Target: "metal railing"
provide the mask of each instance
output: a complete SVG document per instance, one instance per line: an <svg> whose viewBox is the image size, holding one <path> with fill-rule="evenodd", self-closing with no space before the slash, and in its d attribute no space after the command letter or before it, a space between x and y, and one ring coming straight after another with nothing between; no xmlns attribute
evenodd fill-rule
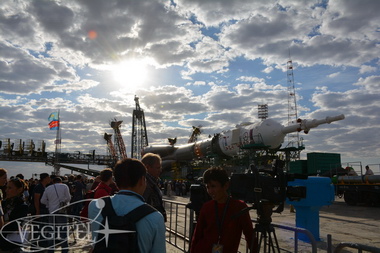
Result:
<svg viewBox="0 0 380 253"><path fill-rule="evenodd" d="M188 252L190 247L191 234L194 229L193 225L194 217L194 211L186 207L185 203L174 201L164 200L165 209L167 214L166 231L167 231L166 240L167 243L184 252Z"/></svg>
<svg viewBox="0 0 380 253"><path fill-rule="evenodd" d="M359 250L356 252L360 253L364 251L369 252L376 253L380 253L380 248L375 247L361 244L355 243L349 243L343 242L339 244L338 244L334 251L334 253L336 253L343 252L341 251L345 248L350 248Z"/></svg>
<svg viewBox="0 0 380 253"><path fill-rule="evenodd" d="M166 231L166 242L182 252L189 252L190 248L190 243L196 222L195 219L194 210L188 208L186 203L164 199L164 203L167 214ZM308 242L302 241L302 244L307 245L309 251L313 253L317 253L317 242L312 233L306 229L272 223L274 228L293 232L294 234L294 245L285 245L289 247L278 249L284 252L292 252L297 253L299 249L299 234L303 234L308 238ZM332 239L331 235L327 235L327 246L326 253L340 253L345 248L357 249L359 253L365 251L367 252L380 253L380 248L354 243L339 243L333 251ZM248 247L245 247L245 250L240 252L248 252ZM253 219L252 222L257 224L257 220Z"/></svg>
<svg viewBox="0 0 380 253"><path fill-rule="evenodd" d="M164 200L164 203L167 214L166 230L167 232L166 238L166 242L171 245L183 252L189 252L190 246L190 242L194 228L194 224L196 224L194 210L187 208L187 204L181 202L168 200ZM298 234L303 233L309 238L313 253L317 252L316 241L312 234L308 230L300 228L281 225L275 224L271 224L276 228L282 229L294 232L294 249L296 250L291 252L298 252ZM252 221L256 223L253 219Z"/></svg>
<svg viewBox="0 0 380 253"><path fill-rule="evenodd" d="M312 248L312 253L316 253L317 251L317 243L313 235L309 230L301 228L288 226L276 224L271 224L276 228L295 232L294 233L294 251L291 252L297 253L298 252L299 234L304 234L309 240L309 242Z"/></svg>

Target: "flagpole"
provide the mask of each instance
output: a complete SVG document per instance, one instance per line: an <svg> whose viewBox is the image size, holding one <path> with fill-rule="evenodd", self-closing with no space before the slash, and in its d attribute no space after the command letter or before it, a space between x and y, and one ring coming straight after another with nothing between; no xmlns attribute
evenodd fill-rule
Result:
<svg viewBox="0 0 380 253"><path fill-rule="evenodd" d="M60 110L58 110L58 125L56 134L55 145L55 158L54 171L54 175L60 175L60 166L58 165L60 161L61 142L61 135L60 118Z"/></svg>

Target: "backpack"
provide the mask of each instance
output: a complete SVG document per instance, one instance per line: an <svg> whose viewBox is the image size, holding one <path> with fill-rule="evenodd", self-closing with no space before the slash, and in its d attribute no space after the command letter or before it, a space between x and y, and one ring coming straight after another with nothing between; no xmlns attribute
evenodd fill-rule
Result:
<svg viewBox="0 0 380 253"><path fill-rule="evenodd" d="M84 218L88 218L88 207L92 199L94 199L97 188L93 189L95 190L91 190L85 193L85 197L84 198L88 200L86 201L85 201L83 206L80 212L80 216Z"/></svg>
<svg viewBox="0 0 380 253"><path fill-rule="evenodd" d="M102 223L104 225L107 217L108 225L109 230L123 230L134 231L136 232L120 233L112 233L108 234L108 243L106 247L106 241L103 234L99 233L98 235L97 242L94 248L93 253L118 253L120 252L137 253L139 252L137 232L136 227L136 223L141 219L147 215L156 211L156 209L146 203L134 209L127 214L123 216L117 216L114 209L113 210L112 203L110 197L104 197L105 205L102 211L103 220Z"/></svg>

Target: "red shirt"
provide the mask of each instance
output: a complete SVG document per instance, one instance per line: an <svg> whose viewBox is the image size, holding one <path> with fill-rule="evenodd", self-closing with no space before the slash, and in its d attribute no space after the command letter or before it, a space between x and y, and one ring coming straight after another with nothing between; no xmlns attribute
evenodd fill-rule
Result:
<svg viewBox="0 0 380 253"><path fill-rule="evenodd" d="M112 189L111 187L107 185L103 182L100 182L96 188L94 196L95 200L96 199L106 196L110 196Z"/></svg>
<svg viewBox="0 0 380 253"><path fill-rule="evenodd" d="M252 239L254 235L254 231L251 219L248 210L233 220L233 216L248 206L242 201L234 199L230 199L222 227L221 239L219 244L223 245L223 252L229 253L233 253L238 251L240 241L242 233L243 232L248 245L251 245ZM194 233L191 246L191 253L211 253L213 244L217 244L219 235L218 225L216 219L215 201L211 200L203 205L200 213ZM222 219L223 213L226 203L221 204L217 204L219 223Z"/></svg>

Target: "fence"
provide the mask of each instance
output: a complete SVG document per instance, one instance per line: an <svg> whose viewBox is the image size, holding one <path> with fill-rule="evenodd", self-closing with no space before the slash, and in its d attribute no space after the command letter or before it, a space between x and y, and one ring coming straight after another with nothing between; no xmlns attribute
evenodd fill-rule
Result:
<svg viewBox="0 0 380 253"><path fill-rule="evenodd" d="M195 224L195 218L194 211L188 207L186 203L168 200L164 200L165 208L167 212L168 218L166 225L166 241L177 250L176 252L189 252L191 239ZM278 244L274 243L275 248L271 249L267 252L294 252L296 253L300 250L303 252L308 252L317 253L317 243L312 234L308 230L296 227L275 224L271 224L273 227L273 231L277 229L284 233L293 233L293 237L292 239L293 245L289 244L276 248ZM335 253L346 252L345 248L356 249L358 253L367 252L380 253L380 248L354 243L341 243L335 246L335 250L332 244L332 235L327 235L326 253ZM264 242L261 248L265 250L264 247L268 247L267 243L268 241L266 236L271 236L268 234L259 233L258 237L264 237ZM241 245L238 250L241 252L248 252L245 244L245 240L241 240ZM310 243L300 242L299 236L302 233L309 239ZM257 225L257 220L252 220ZM304 248L300 249L300 244Z"/></svg>
<svg viewBox="0 0 380 253"><path fill-rule="evenodd" d="M166 242L182 252L189 252L190 246L190 242L195 225L194 212L192 209L188 208L186 203L176 201L164 200L165 207L168 217L166 225L166 229L167 233L166 238ZM310 240L311 252L316 253L317 249L316 242L312 234L307 230L300 228L286 226L280 225L272 224L274 228L283 229L283 230L292 231L294 234L294 249L290 250L278 248L278 252L280 249L288 252L298 252L298 234L302 233L306 235ZM242 252L247 252L247 247L245 247L244 243L241 243L241 247L238 249ZM266 238L267 234L263 233L261 237L265 238L262 247L266 247ZM276 247L279 245L274 245L272 246ZM244 240L240 240L243 242Z"/></svg>
<svg viewBox="0 0 380 253"><path fill-rule="evenodd" d="M364 251L369 252L376 253L380 253L380 248L378 248L361 244L355 243L341 243L339 244L338 244L334 251L334 253L344 252L344 248L348 248L355 249L359 250L356 252L360 253Z"/></svg>
<svg viewBox="0 0 380 253"><path fill-rule="evenodd" d="M186 207L186 204L181 202L164 200L165 207L167 214L167 218L166 229L167 233L166 238L166 242L179 250L183 252L189 252L192 233L194 229L194 211Z"/></svg>

